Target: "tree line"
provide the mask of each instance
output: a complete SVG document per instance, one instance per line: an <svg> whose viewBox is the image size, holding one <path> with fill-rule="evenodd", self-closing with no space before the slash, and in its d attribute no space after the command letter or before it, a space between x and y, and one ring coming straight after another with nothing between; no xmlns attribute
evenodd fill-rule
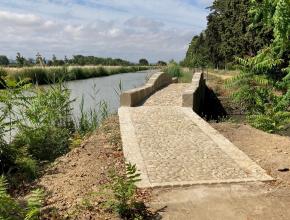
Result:
<svg viewBox="0 0 290 220"><path fill-rule="evenodd" d="M272 42L274 38L273 27L265 25L262 20L258 21L253 24L254 14L248 12L252 12L254 1L246 0L215 0L209 8L210 12L207 18L207 26L205 30L198 35L194 36L187 51L186 56L182 64L191 67L201 67L210 66L216 68L221 68L230 67L235 64L235 57L244 57L257 55L258 51Z"/></svg>
<svg viewBox="0 0 290 220"><path fill-rule="evenodd" d="M181 64L191 67L202 67L211 66L217 68L234 67L239 70L239 74L227 82L228 87L233 89L232 100L238 103L244 111L250 124L257 128L270 132L274 132L286 129L290 126L290 0L277 0L273 1L265 0L215 0L210 8L210 13L207 18L208 21L206 29L199 36L194 36L190 44L185 58Z"/></svg>
<svg viewBox="0 0 290 220"><path fill-rule="evenodd" d="M155 64L150 64L146 58L141 58L138 63L134 63L129 61L118 58L106 58L93 56L73 55L70 59L65 56L64 59L60 59L53 55L51 59L48 60L39 53L37 53L35 59L31 58L26 58L18 52L15 59L11 62L6 55L0 55L0 66L13 66L17 67L32 66L38 65L39 66L52 66L75 65L83 66L88 65L93 65L116 66L124 66L143 65L141 66L156 65L163 66L167 64L165 61L159 61Z"/></svg>

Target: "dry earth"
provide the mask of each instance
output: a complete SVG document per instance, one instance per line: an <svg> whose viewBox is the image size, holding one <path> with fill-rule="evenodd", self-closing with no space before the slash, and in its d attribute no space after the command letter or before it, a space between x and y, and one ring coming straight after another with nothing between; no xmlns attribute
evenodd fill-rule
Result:
<svg viewBox="0 0 290 220"><path fill-rule="evenodd" d="M57 159L46 172L46 174L39 180L38 185L46 189L47 195L46 202L44 210L51 213L45 217L48 219L63 219L67 218L78 219L112 219L116 216L105 213L98 206L98 201L93 201L93 207L89 207L84 204L85 199L89 197L91 193L99 191L102 184L106 183L108 181L106 175L109 169L115 168L119 172L123 172L124 165L122 153L119 149L118 143L120 143L120 138L118 121L118 117L112 117L111 119L106 121L103 125L97 132L82 143L80 147L74 149L66 155Z"/></svg>

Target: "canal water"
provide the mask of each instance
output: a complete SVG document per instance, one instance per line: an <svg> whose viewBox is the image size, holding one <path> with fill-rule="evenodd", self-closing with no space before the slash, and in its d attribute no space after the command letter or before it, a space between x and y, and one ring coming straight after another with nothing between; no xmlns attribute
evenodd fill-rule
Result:
<svg viewBox="0 0 290 220"><path fill-rule="evenodd" d="M121 85L121 90L124 91L138 87L144 85L150 76L156 72L156 70L145 70L147 71L142 71L131 73L118 74L110 76L104 77L93 78L82 80L70 81L65 83L67 87L71 92L71 98L76 100L72 103L73 111L73 115L76 119L80 114L80 106L82 98L83 96L84 100L84 111L88 111L92 109L98 110L99 103L105 101L108 105L108 109L110 113L116 113L120 104L120 99L119 95L121 91L120 90L120 83Z"/></svg>
<svg viewBox="0 0 290 220"><path fill-rule="evenodd" d="M70 90L71 94L71 100L76 100L72 104L72 112L74 120L78 120L80 116L80 107L83 97L84 101L83 109L85 113L91 110L99 111L99 102L105 102L107 105L109 113L116 113L120 105L120 83L122 85L121 90L124 91L138 87L143 85L147 82L148 78L158 70L147 70L138 72L118 74L110 76L93 78L82 80L78 80L65 82L65 86ZM13 139L17 131L12 129L11 133L6 133L4 139L9 142ZM43 88L50 88L44 85Z"/></svg>

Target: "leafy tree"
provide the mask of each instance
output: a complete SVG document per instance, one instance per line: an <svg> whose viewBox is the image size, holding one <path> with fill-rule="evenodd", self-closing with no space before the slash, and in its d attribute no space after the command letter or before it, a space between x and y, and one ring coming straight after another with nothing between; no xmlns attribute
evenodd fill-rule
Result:
<svg viewBox="0 0 290 220"><path fill-rule="evenodd" d="M26 61L26 59L22 56L20 56L22 55L18 52L16 56L16 61L17 65L21 67L24 66L24 65Z"/></svg>
<svg viewBox="0 0 290 220"><path fill-rule="evenodd" d="M41 65L39 66L44 66L44 60L41 54L38 52L36 55L36 64Z"/></svg>
<svg viewBox="0 0 290 220"><path fill-rule="evenodd" d="M260 50L255 57L244 59L237 59L241 65L241 73L230 82L237 89L233 94L237 102L243 102L248 112L248 118L251 124L258 128L269 132L284 129L286 125L290 123L290 64L289 56L290 42L289 38L290 26L290 2L286 0L268 1L269 0L254 1L251 10L251 14L255 17L252 26L258 22L262 23L265 27L273 27L274 39L271 44Z"/></svg>
<svg viewBox="0 0 290 220"><path fill-rule="evenodd" d="M158 61L157 64L159 66L166 66L168 64L164 61Z"/></svg>
<svg viewBox="0 0 290 220"><path fill-rule="evenodd" d="M190 67L196 68L199 67L204 67L207 65L208 61L208 54L206 42L203 32L198 36L194 36L189 46L189 48L187 52L186 57L182 64L183 65Z"/></svg>
<svg viewBox="0 0 290 220"><path fill-rule="evenodd" d="M8 60L7 56L4 55L0 55L0 65L4 65L5 66L9 65L9 58Z"/></svg>
<svg viewBox="0 0 290 220"><path fill-rule="evenodd" d="M143 58L142 57L139 61L139 65L141 65L145 66L149 65L149 63L147 59Z"/></svg>
<svg viewBox="0 0 290 220"><path fill-rule="evenodd" d="M235 57L239 57L254 56L263 46L268 44L273 38L272 28L263 26L261 23L257 23L249 28L249 26L252 22L252 16L249 12L251 8L251 0L215 0L210 8L210 13L207 18L208 22L206 30L199 36L194 36L187 52L184 64L190 66L201 66L205 63L213 65L215 67L224 67L228 64L235 62Z"/></svg>

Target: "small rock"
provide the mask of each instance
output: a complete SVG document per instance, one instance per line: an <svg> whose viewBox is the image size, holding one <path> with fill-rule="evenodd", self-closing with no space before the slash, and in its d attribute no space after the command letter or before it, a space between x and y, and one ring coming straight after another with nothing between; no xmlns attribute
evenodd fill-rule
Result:
<svg viewBox="0 0 290 220"><path fill-rule="evenodd" d="M289 168L287 167L281 167L283 168L279 168L278 171L281 172L288 172L289 170Z"/></svg>

